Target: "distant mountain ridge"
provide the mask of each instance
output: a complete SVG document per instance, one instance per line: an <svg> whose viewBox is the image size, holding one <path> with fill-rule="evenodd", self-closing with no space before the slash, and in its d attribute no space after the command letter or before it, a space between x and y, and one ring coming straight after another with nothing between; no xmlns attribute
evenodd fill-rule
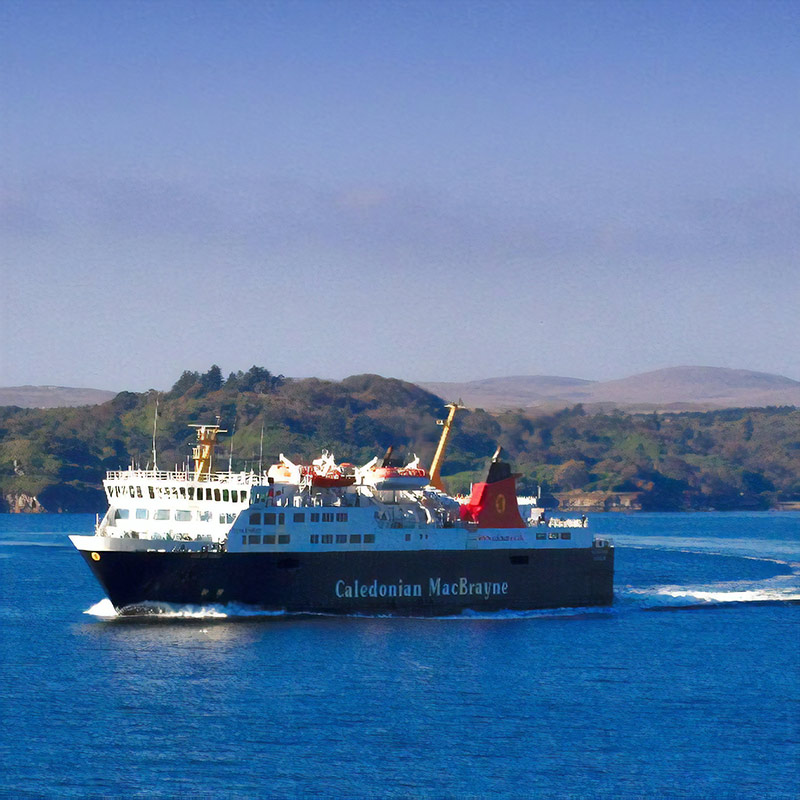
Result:
<svg viewBox="0 0 800 800"><path fill-rule="evenodd" d="M498 377L465 382L419 382L418 386L448 401L460 399L468 406L492 411L531 408L554 409L580 403L602 409L617 408L628 410L708 410L733 407L800 406L800 382L783 376L755 371L716 367L678 366L633 375L625 378L601 382L578 378L546 375ZM16 406L26 408L54 408L102 404L116 396L115 392L95 389L53 386L0 387L0 406Z"/></svg>
<svg viewBox="0 0 800 800"><path fill-rule="evenodd" d="M24 386L0 387L0 406L14 406L26 408L45 408L74 407L88 405L96 405L106 402L116 396L116 392L89 388L81 388L57 386L42 386L22 385Z"/></svg>
<svg viewBox="0 0 800 800"><path fill-rule="evenodd" d="M734 407L800 406L800 382L783 376L760 372L716 367L678 366L639 374L620 379L601 382L574 378L547 376L522 376L488 379L459 383L455 382L419 383L422 387L448 400L461 399L468 406L493 410L540 407L554 408L578 404L648 410L701 410Z"/></svg>

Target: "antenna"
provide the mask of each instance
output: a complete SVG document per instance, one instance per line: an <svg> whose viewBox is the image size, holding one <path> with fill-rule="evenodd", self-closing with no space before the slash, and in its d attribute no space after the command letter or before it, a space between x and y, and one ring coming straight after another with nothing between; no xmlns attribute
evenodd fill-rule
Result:
<svg viewBox="0 0 800 800"><path fill-rule="evenodd" d="M230 441L229 452L229 473L233 472L232 471L232 467L233 445L233 439L235 435L236 429L236 424L237 418L235 417Z"/></svg>
<svg viewBox="0 0 800 800"><path fill-rule="evenodd" d="M263 446L264 426L264 422L262 421L260 440L259 465L259 475L263 474L262 473L263 467Z"/></svg>
<svg viewBox="0 0 800 800"><path fill-rule="evenodd" d="M156 394L153 426L152 445L153 469L154 472L158 470L157 464L156 445L157 423L159 398L157 392Z"/></svg>

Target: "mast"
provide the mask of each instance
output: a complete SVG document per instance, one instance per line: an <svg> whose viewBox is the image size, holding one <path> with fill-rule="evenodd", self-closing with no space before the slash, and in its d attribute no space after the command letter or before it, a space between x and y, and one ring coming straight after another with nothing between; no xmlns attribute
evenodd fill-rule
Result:
<svg viewBox="0 0 800 800"><path fill-rule="evenodd" d="M153 468L154 472L158 470L157 463L157 454L156 443L157 425L158 407L159 401L158 394L156 394L153 426L152 445Z"/></svg>
<svg viewBox="0 0 800 800"><path fill-rule="evenodd" d="M205 480L210 476L213 467L214 447L217 435L228 432L220 428L218 424L212 425L192 424L188 426L196 429L197 443L193 449L194 468L194 480L198 481Z"/></svg>
<svg viewBox="0 0 800 800"><path fill-rule="evenodd" d="M453 421L457 411L466 408L460 402L447 404L446 407L450 409L447 420L437 420L437 424L442 425L443 428L439 443L430 468L430 484L441 491L445 491L440 474L440 470L443 460Z"/></svg>

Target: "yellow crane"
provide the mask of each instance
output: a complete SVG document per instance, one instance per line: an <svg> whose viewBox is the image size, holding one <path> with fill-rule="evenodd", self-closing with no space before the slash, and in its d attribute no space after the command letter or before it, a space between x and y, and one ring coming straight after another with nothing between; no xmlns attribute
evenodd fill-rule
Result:
<svg viewBox="0 0 800 800"><path fill-rule="evenodd" d="M448 416L446 420L437 420L437 424L442 425L443 429L437 449L433 459L429 473L430 479L430 484L441 491L445 491L440 474L441 465L443 461L447 443L454 418L457 411L465 408L460 401L457 403L449 403L445 406L450 409Z"/></svg>
<svg viewBox="0 0 800 800"><path fill-rule="evenodd" d="M197 438L197 445L193 448L194 470L194 480L199 481L207 479L212 472L215 442L218 433L228 433L218 425L192 424L188 427L196 428Z"/></svg>

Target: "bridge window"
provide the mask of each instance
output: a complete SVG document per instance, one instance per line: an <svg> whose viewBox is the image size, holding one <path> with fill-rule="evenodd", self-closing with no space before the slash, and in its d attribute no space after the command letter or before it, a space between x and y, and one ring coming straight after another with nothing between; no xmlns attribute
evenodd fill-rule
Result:
<svg viewBox="0 0 800 800"><path fill-rule="evenodd" d="M148 491L150 499L155 499L155 494L153 486L148 486Z"/></svg>
<svg viewBox="0 0 800 800"><path fill-rule="evenodd" d="M293 521L296 523L304 523L305 519L305 514L303 513L294 513L293 517Z"/></svg>
<svg viewBox="0 0 800 800"><path fill-rule="evenodd" d="M261 512L254 512L249 515L249 525L261 525Z"/></svg>
<svg viewBox="0 0 800 800"><path fill-rule="evenodd" d="M190 521L192 517L192 512L187 510L175 510L175 521Z"/></svg>
<svg viewBox="0 0 800 800"><path fill-rule="evenodd" d="M145 520L149 518L148 509L136 509L135 515L137 519Z"/></svg>
<svg viewBox="0 0 800 800"><path fill-rule="evenodd" d="M556 540L560 537L559 536L558 532L551 532L548 534L548 538L552 540Z"/></svg>
<svg viewBox="0 0 800 800"><path fill-rule="evenodd" d="M159 509L154 512L153 517L154 520L162 521L170 519L170 514L169 509Z"/></svg>
<svg viewBox="0 0 800 800"><path fill-rule="evenodd" d="M128 519L130 513L128 509L116 509L114 518L118 520L121 519Z"/></svg>
<svg viewBox="0 0 800 800"><path fill-rule="evenodd" d="M227 489L223 489L222 492L222 498L223 502L228 502L229 498L229 492Z"/></svg>
<svg viewBox="0 0 800 800"><path fill-rule="evenodd" d="M218 502L220 501L220 490L218 489L214 489L214 500Z"/></svg>
<svg viewBox="0 0 800 800"><path fill-rule="evenodd" d="M571 532L567 531L561 533L561 539L564 540L570 540L571 538Z"/></svg>
<svg viewBox="0 0 800 800"><path fill-rule="evenodd" d="M264 513L264 525L276 525L276 514L272 512Z"/></svg>
<svg viewBox="0 0 800 800"><path fill-rule="evenodd" d="M320 521L320 517L319 513L311 513L310 516L310 520L312 523Z"/></svg>
<svg viewBox="0 0 800 800"><path fill-rule="evenodd" d="M336 516L336 521L339 522L347 522L348 520L348 516L347 512L343 512L341 513L337 513Z"/></svg>
<svg viewBox="0 0 800 800"><path fill-rule="evenodd" d="M546 539L546 534L543 532L537 532L536 535L536 539L538 540L542 540Z"/></svg>
<svg viewBox="0 0 800 800"><path fill-rule="evenodd" d="M278 524L280 525L284 525L285 523L285 514L283 513L279 513L278 518Z"/></svg>
<svg viewBox="0 0 800 800"><path fill-rule="evenodd" d="M334 519L334 514L332 513L327 513L327 512L322 514L322 521L325 522L332 522Z"/></svg>

